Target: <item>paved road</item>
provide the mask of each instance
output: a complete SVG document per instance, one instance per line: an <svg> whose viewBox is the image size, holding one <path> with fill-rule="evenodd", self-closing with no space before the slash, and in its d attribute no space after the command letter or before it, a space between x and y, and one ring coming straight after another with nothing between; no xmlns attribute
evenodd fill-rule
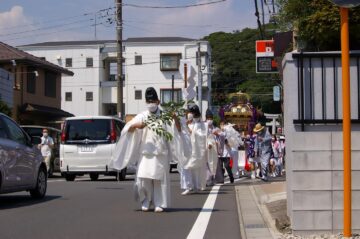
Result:
<svg viewBox="0 0 360 239"><path fill-rule="evenodd" d="M66 182L60 178L53 178L49 179L47 196L45 200L37 201L30 198L26 192L4 195L0 195L0 239L15 238L34 238L38 239L47 238L75 238L80 239L85 238L89 239L96 238L187 238L201 211L204 216L211 214L207 227L204 219L198 225L205 225L206 230L204 238L220 238L226 236L227 239L240 238L240 234L234 186L230 185L221 186L218 193L209 190L198 194L182 196L179 186L179 177L178 173L171 173L171 184L172 208L163 213L145 212L139 211L139 204L134 200L133 185L132 179L120 182L115 181L111 178L104 178L94 182L85 177L80 178L74 182ZM205 202L209 196L213 198L217 196L214 209L203 208ZM196 234L194 238L198 238Z"/></svg>

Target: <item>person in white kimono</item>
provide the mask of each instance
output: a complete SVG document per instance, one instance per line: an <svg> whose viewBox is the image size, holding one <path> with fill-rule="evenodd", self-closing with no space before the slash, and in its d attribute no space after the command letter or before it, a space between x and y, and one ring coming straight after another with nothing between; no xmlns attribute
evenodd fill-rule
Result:
<svg viewBox="0 0 360 239"><path fill-rule="evenodd" d="M201 114L199 109L197 105L193 104L188 107L190 118L193 117L193 121L188 124L189 129L192 148L191 156L188 160L183 166L184 170L182 170L184 179L186 184L186 190L181 195L186 195L199 190L205 190L206 184L206 160L205 156L206 150L206 140L207 134L204 122L201 121Z"/></svg>
<svg viewBox="0 0 360 239"><path fill-rule="evenodd" d="M119 170L123 169L130 163L137 163L137 171L135 183L135 191L137 198L141 201L141 211L148 211L153 204L155 212L161 212L170 206L170 191L169 168L172 151L169 144L164 137L159 136L152 130L146 127L145 122L150 115L160 114L159 101L158 96L154 88L150 87L146 89L145 95L147 110L139 114L125 125L118 143L115 150L114 167ZM174 116L175 125L177 129L175 127L163 126L169 132L176 136L180 130L180 125Z"/></svg>
<svg viewBox="0 0 360 239"><path fill-rule="evenodd" d="M219 129L215 128L213 121L213 114L209 108L206 112L206 122L205 127L206 125L207 139L206 143L207 145L206 155L207 161L207 176L206 185L208 186L212 186L215 184L215 180L216 170L218 162L218 151L217 146L216 135L213 133Z"/></svg>

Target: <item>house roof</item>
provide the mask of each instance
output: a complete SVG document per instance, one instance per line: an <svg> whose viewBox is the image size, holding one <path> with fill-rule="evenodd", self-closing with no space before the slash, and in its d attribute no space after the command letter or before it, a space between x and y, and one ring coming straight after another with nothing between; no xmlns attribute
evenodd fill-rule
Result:
<svg viewBox="0 0 360 239"><path fill-rule="evenodd" d="M186 38L180 37L139 37L137 38L129 38L124 42L142 42L140 43L145 42L182 42L195 41L195 39Z"/></svg>
<svg viewBox="0 0 360 239"><path fill-rule="evenodd" d="M23 51L11 46L6 44L2 42L0 42L0 63L11 63L13 59L14 60L20 62L18 63L24 62L47 69L57 72L73 76L74 74L73 72L42 59Z"/></svg>
<svg viewBox="0 0 360 239"><path fill-rule="evenodd" d="M38 43L19 46L21 47L25 47L48 46L64 46L85 45L100 45L108 43L116 43L116 40L96 40L92 41L64 41L48 42ZM125 40L124 41L124 42L133 43L150 43L155 42L153 43L170 42L183 42L194 41L197 39L193 39L181 37L139 37L137 38L129 38Z"/></svg>
<svg viewBox="0 0 360 239"><path fill-rule="evenodd" d="M52 116L59 117L73 117L74 115L70 113L63 110L57 108L39 105L27 103L23 105L20 108L21 111L24 112L32 113L45 114Z"/></svg>

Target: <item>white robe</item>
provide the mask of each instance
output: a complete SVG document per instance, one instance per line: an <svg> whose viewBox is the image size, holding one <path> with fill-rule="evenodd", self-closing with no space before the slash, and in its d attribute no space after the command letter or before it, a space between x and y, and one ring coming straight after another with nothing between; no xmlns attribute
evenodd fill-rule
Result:
<svg viewBox="0 0 360 239"><path fill-rule="evenodd" d="M181 173L182 182L181 187L185 189L193 189L198 190L206 187L206 151L207 147L206 143L207 133L205 125L203 122L196 122L198 123L193 123L189 125L191 132L191 137L190 135L192 150L191 155L184 164Z"/></svg>
<svg viewBox="0 0 360 239"><path fill-rule="evenodd" d="M216 138L212 131L215 129L209 129L209 127L210 126L206 125L206 132L208 132L206 144L207 146L206 155L209 172L210 174L214 176L216 173L217 164L218 158L218 154ZM211 149L209 149L209 146L211 146Z"/></svg>
<svg viewBox="0 0 360 239"><path fill-rule="evenodd" d="M164 138L159 136L149 128L137 129L132 133L128 131L131 126L137 123L144 122L150 114L149 110L139 114L125 125L120 138L116 146L113 160L114 166L118 171L130 164L137 164L137 171L135 185L135 193L142 203L147 200L155 204L155 206L166 208L170 206L170 190L169 167L171 159L177 154L179 153L177 149L172 148L169 143ZM167 131L171 133L174 137L173 141L181 139L180 133L175 130L175 125L170 126L165 126ZM179 142L171 142L171 144L175 144ZM152 183L148 180L154 180ZM157 113L159 115L159 109Z"/></svg>

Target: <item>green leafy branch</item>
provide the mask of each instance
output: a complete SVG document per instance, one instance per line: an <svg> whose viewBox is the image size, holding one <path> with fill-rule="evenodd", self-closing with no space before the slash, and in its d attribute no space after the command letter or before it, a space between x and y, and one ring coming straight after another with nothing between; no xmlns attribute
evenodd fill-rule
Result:
<svg viewBox="0 0 360 239"><path fill-rule="evenodd" d="M172 125L174 114L180 122L180 117L182 117L185 115L185 111L184 104L185 106L185 101L179 102L181 103L170 102L162 105L163 111L158 115L154 114L150 114L146 120L144 122L145 125L151 130L161 137L164 137L166 141L170 141L173 139L173 135L169 132L166 130L166 126L170 126Z"/></svg>

